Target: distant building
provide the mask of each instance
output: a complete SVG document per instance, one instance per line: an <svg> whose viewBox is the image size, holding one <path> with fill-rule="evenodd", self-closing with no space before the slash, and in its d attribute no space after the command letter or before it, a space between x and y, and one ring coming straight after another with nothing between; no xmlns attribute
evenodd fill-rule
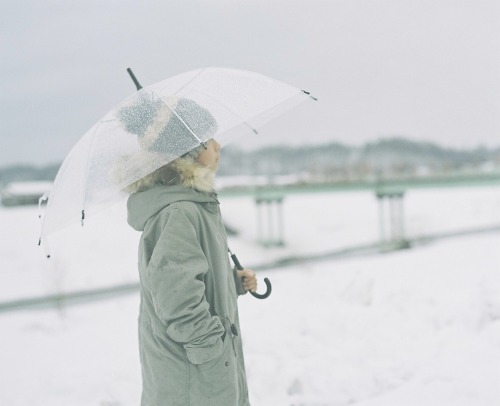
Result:
<svg viewBox="0 0 500 406"><path fill-rule="evenodd" d="M31 182L13 182L8 184L3 187L0 193L0 204L7 207L25 205L38 205L39 199L42 195L52 189L53 183L45 181L35 181Z"/></svg>

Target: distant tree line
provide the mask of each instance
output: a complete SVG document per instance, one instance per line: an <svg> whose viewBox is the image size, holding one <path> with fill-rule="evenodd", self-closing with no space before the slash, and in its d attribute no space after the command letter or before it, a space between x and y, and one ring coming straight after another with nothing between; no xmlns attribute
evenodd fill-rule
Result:
<svg viewBox="0 0 500 406"><path fill-rule="evenodd" d="M311 146L280 146L266 147L251 151L244 151L233 146L225 147L219 170L219 175L264 175L268 176L306 173L321 176L326 180L358 178L374 175L413 175L423 170L432 173L443 173L478 168L488 163L500 169L500 148L490 148L460 149L446 148L430 142L418 142L402 138L386 138L357 147L338 143L333 143ZM0 185L16 181L50 180L54 179L60 164L55 164L42 167L19 165L7 167L0 169Z"/></svg>
<svg viewBox="0 0 500 406"><path fill-rule="evenodd" d="M0 185L12 182L25 181L53 181L61 164L52 164L50 165L40 167L28 165L15 165L6 167L0 169Z"/></svg>
<svg viewBox="0 0 500 406"><path fill-rule="evenodd" d="M314 146L288 147L280 146L270 147L248 152L233 148L225 149L219 172L223 175L283 175L301 173L316 174L334 178L365 177L371 175L386 174L396 174L413 175L421 171L432 173L454 172L466 169L477 168L488 163L500 168L500 148L490 149L482 147L462 150L442 147L434 143L413 141L403 138L388 138L369 143L358 147L337 143Z"/></svg>

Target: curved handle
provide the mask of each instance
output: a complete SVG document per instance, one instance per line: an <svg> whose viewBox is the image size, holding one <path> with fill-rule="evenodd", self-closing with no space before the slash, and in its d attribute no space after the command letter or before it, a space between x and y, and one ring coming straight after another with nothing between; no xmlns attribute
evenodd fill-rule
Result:
<svg viewBox="0 0 500 406"><path fill-rule="evenodd" d="M266 291L264 294L260 294L255 292L250 291L251 295L259 299L264 299L270 296L270 295L272 291L272 287L271 283L268 278L264 278L264 281L266 285ZM244 269L242 265L240 263L236 255L234 254L229 250L230 255L233 261L233 262L238 270L242 270Z"/></svg>
<svg viewBox="0 0 500 406"><path fill-rule="evenodd" d="M259 299L264 299L270 296L270 295L272 291L272 286L268 278L264 278L264 281L266 285L266 292L263 294L261 294L254 292L249 291L252 295L253 296Z"/></svg>

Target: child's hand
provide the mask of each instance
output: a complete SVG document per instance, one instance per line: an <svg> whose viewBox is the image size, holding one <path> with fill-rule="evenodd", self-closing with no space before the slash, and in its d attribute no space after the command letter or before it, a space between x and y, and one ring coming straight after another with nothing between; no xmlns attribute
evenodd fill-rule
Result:
<svg viewBox="0 0 500 406"><path fill-rule="evenodd" d="M249 269L246 269L237 271L238 272L238 276L242 279L242 284L245 291L257 292L257 279L254 271L253 271Z"/></svg>

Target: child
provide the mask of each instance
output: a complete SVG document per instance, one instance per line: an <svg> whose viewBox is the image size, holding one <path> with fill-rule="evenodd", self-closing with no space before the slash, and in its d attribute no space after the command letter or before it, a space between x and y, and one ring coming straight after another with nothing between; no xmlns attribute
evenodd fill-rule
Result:
<svg viewBox="0 0 500 406"><path fill-rule="evenodd" d="M177 116L158 105L149 104L143 100L142 105L128 106L122 109L120 118L127 129L136 133L142 148L149 153L161 154L161 146L172 141L172 132L177 140L192 136L192 130L203 141L198 146L127 187L130 196L127 203L129 224L135 229L142 232L139 248L139 268L141 288L141 300L139 320L139 342L143 384L142 405L241 406L249 403L237 305L237 295L257 290L257 280L252 270L235 271L231 268L228 256L227 238L214 188L214 178L220 155L220 144L213 138L217 127L215 121L208 111L189 99L182 98L174 101L176 108L188 107L195 110L197 128L179 120ZM137 125L137 121L145 107L150 109L145 121Z"/></svg>

